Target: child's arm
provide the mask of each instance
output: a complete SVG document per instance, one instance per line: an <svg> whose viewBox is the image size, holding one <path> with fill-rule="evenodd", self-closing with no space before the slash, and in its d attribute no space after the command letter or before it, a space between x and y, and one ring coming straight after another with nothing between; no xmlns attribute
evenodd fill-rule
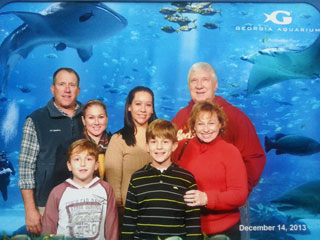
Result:
<svg viewBox="0 0 320 240"><path fill-rule="evenodd" d="M135 188L132 183L132 179L131 179L128 190L126 203L125 206L125 214L123 219L123 223L121 235L121 239L133 239L135 231L136 231L137 224L138 208L138 203L136 199Z"/></svg>
<svg viewBox="0 0 320 240"><path fill-rule="evenodd" d="M107 196L108 200L107 205L107 213L105 221L105 227L104 231L106 240L117 240L119 239L119 235L118 216L117 207L114 192L112 188L109 184L103 184L106 186L104 186L107 192Z"/></svg>
<svg viewBox="0 0 320 240"><path fill-rule="evenodd" d="M57 230L59 217L59 205L60 199L56 193L57 193L57 188L54 188L50 193L48 200L46 205L44 214L42 218L42 233L43 235L50 234L57 234Z"/></svg>
<svg viewBox="0 0 320 240"><path fill-rule="evenodd" d="M185 223L187 234L187 239L193 239L198 240L202 239L201 227L200 212L200 208L199 206L191 207L187 205L186 206ZM197 186L194 178L193 178L188 190L197 190Z"/></svg>

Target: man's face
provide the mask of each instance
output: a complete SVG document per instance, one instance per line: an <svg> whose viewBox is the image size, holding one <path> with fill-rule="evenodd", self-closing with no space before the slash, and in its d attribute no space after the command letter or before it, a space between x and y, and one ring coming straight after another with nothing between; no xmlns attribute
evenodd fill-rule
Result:
<svg viewBox="0 0 320 240"><path fill-rule="evenodd" d="M198 70L191 73L189 79L189 89L192 100L196 103L202 101L211 101L214 97L215 92L218 86L217 80L216 76L214 79L212 72L202 70Z"/></svg>
<svg viewBox="0 0 320 240"><path fill-rule="evenodd" d="M66 70L61 70L56 76L56 80L54 85L51 86L51 90L54 96L55 102L56 105L62 110L73 108L75 107L76 99L80 91L78 84L77 76L74 73L65 71Z"/></svg>

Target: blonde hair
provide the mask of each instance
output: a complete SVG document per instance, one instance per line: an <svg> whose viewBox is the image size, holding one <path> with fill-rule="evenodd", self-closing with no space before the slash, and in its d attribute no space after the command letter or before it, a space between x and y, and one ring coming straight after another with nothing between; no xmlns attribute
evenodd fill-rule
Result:
<svg viewBox="0 0 320 240"><path fill-rule="evenodd" d="M146 141L149 142L149 140L154 139L157 137L164 138L171 140L173 143L176 142L177 142L177 131L175 126L174 125L174 124L167 120L160 119L156 119L149 124L146 131Z"/></svg>
<svg viewBox="0 0 320 240"><path fill-rule="evenodd" d="M107 110L106 106L102 101L94 99L95 100L89 100L84 106L82 112L84 117L86 116L86 112L89 107L97 105L97 106L101 106L105 111L107 117L108 116L107 114Z"/></svg>

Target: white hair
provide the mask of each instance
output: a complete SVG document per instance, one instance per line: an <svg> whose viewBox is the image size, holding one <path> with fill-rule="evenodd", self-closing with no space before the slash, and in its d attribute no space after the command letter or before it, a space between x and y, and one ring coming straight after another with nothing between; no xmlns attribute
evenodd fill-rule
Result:
<svg viewBox="0 0 320 240"><path fill-rule="evenodd" d="M217 81L217 77L215 69L209 64L205 62L198 62L194 64L193 64L190 69L188 75L188 83L190 83L190 78L191 74L195 72L200 70L202 71L211 72L212 74L212 78Z"/></svg>

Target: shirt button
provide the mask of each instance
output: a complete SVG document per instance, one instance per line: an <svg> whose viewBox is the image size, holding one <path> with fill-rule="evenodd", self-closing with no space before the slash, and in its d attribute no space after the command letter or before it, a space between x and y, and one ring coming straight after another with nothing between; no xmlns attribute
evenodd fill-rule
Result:
<svg viewBox="0 0 320 240"><path fill-rule="evenodd" d="M160 179L160 183L163 183L162 179L161 181Z"/></svg>

